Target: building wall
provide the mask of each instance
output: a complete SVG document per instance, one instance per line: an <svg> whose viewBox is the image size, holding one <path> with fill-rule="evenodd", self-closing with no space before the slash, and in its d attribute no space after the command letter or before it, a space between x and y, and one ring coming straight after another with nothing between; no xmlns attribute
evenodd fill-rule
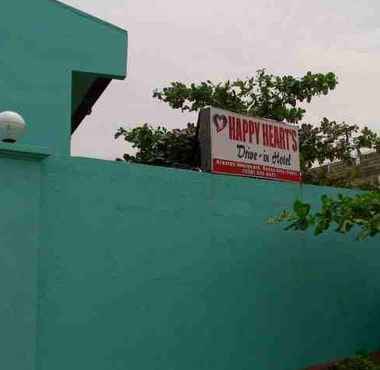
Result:
<svg viewBox="0 0 380 370"><path fill-rule="evenodd" d="M35 369L35 361L37 333L37 316L38 300L37 281L40 216L40 200L41 168L39 162L4 157L0 157L0 207L1 211L0 224L0 290L1 294L0 305L0 369L29 370Z"/></svg>
<svg viewBox="0 0 380 370"><path fill-rule="evenodd" d="M329 179L344 180L350 180L353 185L363 185L370 184L380 186L380 152L374 152L362 155L361 154L360 160L357 165L350 165L342 161L315 168L314 170L316 174L324 173Z"/></svg>
<svg viewBox="0 0 380 370"><path fill-rule="evenodd" d="M85 92L81 91L82 84L77 82L73 87L72 78L73 72L77 72L77 76L82 76L82 72L112 78L124 78L126 69L127 37L126 32L64 5L54 0L2 0L2 12L0 12L0 87L0 112L8 110L20 113L25 119L28 125L28 133L23 139L23 143L33 145L49 145L52 151L61 155L69 155L70 151L72 108L76 108L79 100L84 98ZM84 83L88 82L85 74L83 76Z"/></svg>
<svg viewBox="0 0 380 370"><path fill-rule="evenodd" d="M8 193L0 192L0 199L24 199L28 210L25 216L20 206L12 210L7 200L6 217L0 219L0 230L9 229L10 240L0 233L0 253L23 250L28 258L15 254L16 262L6 276L22 293L29 312L37 311L36 370L90 369L95 370L114 369L249 370L295 370L351 354L360 349L377 350L380 342L380 252L377 239L358 243L354 238L330 233L317 238L309 234L285 232L282 226L267 225L265 220L289 206L298 195L316 204L322 193L338 193L335 189L288 184L94 160L52 157L43 161L11 163L0 158L0 172L7 172L15 185ZM33 279L36 268L38 272L38 291L28 279L20 279L25 269ZM24 324L10 321L20 335L26 332ZM19 215L20 220L13 225L8 222L8 212ZM15 362L16 366L0 366L19 370L27 368ZM2 323L11 317L0 310ZM32 171L26 179L23 167ZM9 365L4 360L0 355L0 365ZM32 256L38 248L38 261ZM1 340L5 342L6 334L0 333ZM6 261L1 259L1 272ZM40 229L38 239L33 233ZM13 300L10 292L5 299Z"/></svg>

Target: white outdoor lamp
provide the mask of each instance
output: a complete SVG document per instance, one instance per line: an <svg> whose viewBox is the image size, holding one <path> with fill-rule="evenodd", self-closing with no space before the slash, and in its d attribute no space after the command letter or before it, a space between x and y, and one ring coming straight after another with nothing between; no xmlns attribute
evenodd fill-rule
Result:
<svg viewBox="0 0 380 370"><path fill-rule="evenodd" d="M0 113L0 141L7 143L14 143L18 141L24 134L26 130L26 124L22 116L15 112L8 111Z"/></svg>

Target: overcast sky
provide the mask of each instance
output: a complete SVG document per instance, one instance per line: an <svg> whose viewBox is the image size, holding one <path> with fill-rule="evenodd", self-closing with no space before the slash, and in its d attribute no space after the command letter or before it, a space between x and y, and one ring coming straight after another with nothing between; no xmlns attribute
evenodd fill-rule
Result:
<svg viewBox="0 0 380 370"><path fill-rule="evenodd" d="M332 119L367 125L379 131L380 127L380 93L380 1L372 0L187 0L65 0L64 2L124 28L129 31L128 74L126 81L114 81L96 105L91 116L84 121L72 139L72 154L80 156L114 159L126 150L126 142L113 140L114 131L122 125L132 127L147 122L156 125L164 125L172 128L184 126L188 121L195 121L195 116L174 111L164 104L152 99L152 89L164 86L173 80L196 81L211 79L216 81L251 76L257 69L265 67L271 73L302 75L308 71L319 72L333 71L337 74L340 83L334 93L316 100L308 108L307 121L318 123L325 116Z"/></svg>

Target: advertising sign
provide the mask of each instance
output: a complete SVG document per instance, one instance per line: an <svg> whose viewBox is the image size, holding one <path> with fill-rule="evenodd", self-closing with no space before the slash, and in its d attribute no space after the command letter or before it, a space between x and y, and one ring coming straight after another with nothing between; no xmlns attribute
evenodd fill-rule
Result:
<svg viewBox="0 0 380 370"><path fill-rule="evenodd" d="M301 180L298 131L297 127L276 121L245 116L215 108L209 108L201 112L199 122L202 159L202 168L214 173L256 177L274 180L300 182Z"/></svg>

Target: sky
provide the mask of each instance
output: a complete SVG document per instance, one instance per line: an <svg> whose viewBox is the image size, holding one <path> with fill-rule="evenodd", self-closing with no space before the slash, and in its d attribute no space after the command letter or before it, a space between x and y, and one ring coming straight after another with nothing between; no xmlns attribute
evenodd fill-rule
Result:
<svg viewBox="0 0 380 370"><path fill-rule="evenodd" d="M318 124L324 116L334 120L366 125L380 133L380 16L380 2L375 0L233 0L63 0L68 4L126 29L129 34L128 61L128 74L125 81L113 81L95 106L91 115L87 117L72 138L72 155L113 160L131 149L122 139L114 140L114 133L121 126L130 128L146 123L174 128L183 127L189 122L196 122L196 114L186 114L172 110L167 104L152 99L152 90L167 86L171 81L196 82L204 80L222 81L230 79L251 77L258 68L266 68L270 73L301 76L309 71L316 72L336 72L340 83L335 91L314 101L308 106L305 121Z"/></svg>

